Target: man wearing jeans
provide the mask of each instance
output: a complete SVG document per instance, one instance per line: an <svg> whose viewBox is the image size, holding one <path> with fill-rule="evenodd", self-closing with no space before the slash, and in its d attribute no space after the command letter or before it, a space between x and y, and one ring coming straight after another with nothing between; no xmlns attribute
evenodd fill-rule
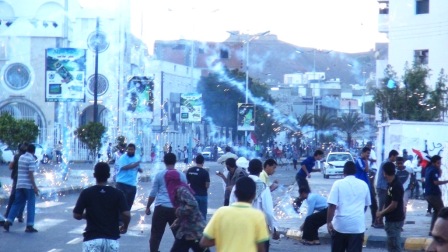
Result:
<svg viewBox="0 0 448 252"><path fill-rule="evenodd" d="M165 181L165 175L168 170L175 170L176 159L176 155L172 153L167 153L164 157L164 161L166 169L156 174L153 183L152 188L149 195L148 200L146 211L147 215L151 214L150 206L155 202L154 215L153 213L152 221L151 232L149 244L150 248L150 252L158 252L159 248L167 223L171 226L176 218L175 211L170 199L168 193ZM178 171L180 174L180 178L182 182L187 183L187 181L184 173ZM174 237L175 233L175 230L172 230Z"/></svg>
<svg viewBox="0 0 448 252"><path fill-rule="evenodd" d="M34 173L37 166L36 163L36 158L34 157L35 149L35 145L29 144L27 148L27 152L20 156L18 163L18 176L16 188L16 193L14 201L10 211L4 224L4 228L7 232L13 221L17 216L20 210L27 204L27 216L26 220L27 226L25 232L33 233L38 231L34 228L35 208L35 197L39 191L36 185L34 178Z"/></svg>
<svg viewBox="0 0 448 252"><path fill-rule="evenodd" d="M431 226L430 230L432 230L435 222L437 218L439 211L445 206L442 200L442 196L441 191L439 186L448 183L448 180L444 181L438 181L441 174L441 158L438 154L431 157L431 165L426 169L425 176L425 198L430 205L434 208L433 214L431 222Z"/></svg>
<svg viewBox="0 0 448 252"><path fill-rule="evenodd" d="M140 159L141 159L139 155L135 155L135 150L136 148L134 144L130 143L127 147L127 153L121 156L118 162L119 169L118 173L116 177L116 188L122 191L125 195L128 207L128 210L131 210L136 195L137 189L137 172L144 172L140 167Z"/></svg>
<svg viewBox="0 0 448 252"><path fill-rule="evenodd" d="M204 162L204 158L200 153L195 159L196 166L188 169L186 176L188 183L195 193L195 198L198 203L199 209L205 220L207 216L208 198L208 193L207 191L209 187L210 183L210 179L209 172L203 168Z"/></svg>
<svg viewBox="0 0 448 252"><path fill-rule="evenodd" d="M383 175L383 166L386 162L390 162L394 163L399 153L395 150L391 150L388 155L388 159L385 160L380 166L377 172L376 181L376 191L378 198L378 210L381 211L384 209L385 205L385 201L387 197L387 186L388 188L387 182L384 176ZM383 218L381 217L382 218L378 218L376 222L372 222L372 227L377 228L384 228Z"/></svg>
<svg viewBox="0 0 448 252"><path fill-rule="evenodd" d="M365 222L365 211L371 203L369 188L366 183L355 177L356 167L354 162L349 161L344 164L344 178L340 180L335 181L328 196L327 228L332 237L331 247L333 252L357 252L362 251L362 247L364 235L366 229Z"/></svg>
<svg viewBox="0 0 448 252"><path fill-rule="evenodd" d="M401 241L401 229L403 225L404 218L403 199L404 191L403 186L395 175L396 171L395 165L391 162L387 162L382 165L383 175L388 183L387 191L387 195L385 201L385 208L377 212L376 216L379 218L385 217L385 229L387 236L387 248L389 252L402 252Z"/></svg>

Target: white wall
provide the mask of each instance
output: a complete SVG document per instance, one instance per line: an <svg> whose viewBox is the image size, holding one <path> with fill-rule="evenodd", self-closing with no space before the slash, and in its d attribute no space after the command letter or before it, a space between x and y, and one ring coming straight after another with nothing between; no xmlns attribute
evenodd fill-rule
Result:
<svg viewBox="0 0 448 252"><path fill-rule="evenodd" d="M411 67L414 60L414 50L429 49L428 65L431 70L432 75L428 80L428 84L433 88L441 68L448 69L448 43L448 16L446 12L448 8L448 1L444 0L431 0L429 14L415 14L415 0L401 0L399 1L389 1L389 62L401 78L406 60Z"/></svg>

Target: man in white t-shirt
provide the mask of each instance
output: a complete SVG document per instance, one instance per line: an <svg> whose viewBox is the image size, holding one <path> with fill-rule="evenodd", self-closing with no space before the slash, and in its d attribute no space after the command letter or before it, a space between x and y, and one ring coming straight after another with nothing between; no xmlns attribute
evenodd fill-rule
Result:
<svg viewBox="0 0 448 252"><path fill-rule="evenodd" d="M364 235L366 229L365 222L365 211L371 203L370 194L368 186L365 182L355 177L356 167L354 162L348 161L344 166L344 178L335 182L332 187L327 201L329 206L327 216L327 225L328 231L331 235L332 239L332 252L357 251L362 251L362 247Z"/></svg>

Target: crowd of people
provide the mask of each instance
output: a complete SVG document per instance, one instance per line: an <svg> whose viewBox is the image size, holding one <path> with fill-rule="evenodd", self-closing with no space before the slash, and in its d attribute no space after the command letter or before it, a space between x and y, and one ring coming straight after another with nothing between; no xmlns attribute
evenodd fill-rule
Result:
<svg viewBox="0 0 448 252"><path fill-rule="evenodd" d="M332 251L361 251L364 238L366 210L370 207L373 228L383 228L387 234L387 251L402 251L401 236L406 216L407 201L413 197L421 197L417 186L422 182L422 192L428 204L428 210L433 209L429 235L435 237L428 251L446 251L447 237L448 210L444 207L440 186L448 182L440 180L441 172L441 156L425 157L419 151L415 163L403 150L403 157L395 150L390 151L387 159L377 167L376 155L369 141L354 161L346 161L343 170L344 178L334 182L327 198L313 192L308 181L317 162L323 159L324 151L318 150L301 162L295 178L298 186L299 196L294 203L299 212L301 204L306 201L308 206L305 221L300 227L302 231L302 243L306 245L321 245L317 230L325 224L332 239ZM244 166L228 146L223 155L216 160L224 169L215 174L222 179L224 187L223 204L207 222L208 192L210 184L210 174L204 167L205 158L200 154L195 155L195 165L184 172L174 168L179 157L168 148L163 158L166 169L157 173L152 183L145 212L153 217L148 249L152 252L157 252L168 224L175 239L171 252L194 251L206 251L208 247L216 246L218 251L269 251L269 239L280 239L273 211L274 207L271 192L277 189L279 181L270 181L270 176L275 173L277 162L273 159L267 159L264 163L255 157ZM119 234L126 234L131 217L130 213L137 191L137 174L143 171L140 166L141 158L136 152L136 145L131 144L118 146L116 153L108 153L109 158L114 158L112 171L107 162L98 162L94 168L95 185L82 191L73 210L73 217L78 220L86 219L87 224L84 234L83 251L119 251ZM35 198L39 193L33 175L36 169L35 145L22 143L10 166L13 185L4 221L0 223L7 232L17 218L19 222L24 222L23 211L27 205L26 227L25 232L39 232L34 228ZM107 181L112 176L114 187ZM421 172L421 178L415 174Z"/></svg>
<svg viewBox="0 0 448 252"><path fill-rule="evenodd" d="M406 216L406 207L409 199L413 197L420 198L418 186L422 182L423 195L428 203L428 214L433 209L429 235L435 237L427 251L448 251L448 235L442 235L442 231L448 230L441 224L446 224L447 218L447 211L443 204L440 186L448 183L448 181L440 181L441 171L441 158L438 154L431 157L423 156L420 151L414 150L417 155L417 162L412 162L412 156L408 156L405 149L401 157L396 149L390 151L387 159L377 168L376 163L377 159L371 143L369 141L354 162L350 161L346 162L343 170L344 178L333 183L332 187L327 199L312 192L307 179L311 179L311 173L316 162L322 159L323 151L316 150L313 156L307 158L301 162L301 168L295 177L299 188L299 196L295 201L295 209L300 209L301 204L306 200L308 204L308 213L303 225L299 228L303 231L302 238L302 243L306 245L320 245L317 230L326 223L328 231L332 238L332 251L362 251L365 229L365 214L369 206L372 220L371 227L385 229L387 240L387 251L402 251L402 245L401 234ZM416 175L421 172L421 176Z"/></svg>

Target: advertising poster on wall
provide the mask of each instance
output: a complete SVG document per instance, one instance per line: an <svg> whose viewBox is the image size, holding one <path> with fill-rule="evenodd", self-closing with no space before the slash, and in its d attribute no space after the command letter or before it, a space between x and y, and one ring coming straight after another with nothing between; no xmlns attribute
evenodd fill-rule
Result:
<svg viewBox="0 0 448 252"><path fill-rule="evenodd" d="M197 122L201 122L202 112L202 94L198 93L183 93L185 94L181 94L180 103L180 122L190 122L194 123Z"/></svg>
<svg viewBox="0 0 448 252"><path fill-rule="evenodd" d="M127 111L130 117L137 118L146 118L151 119L153 118L154 104L154 94L153 96L154 86L153 79L145 76L133 76L128 81L126 101L127 107Z"/></svg>
<svg viewBox="0 0 448 252"><path fill-rule="evenodd" d="M254 131L255 129L255 108L254 104L238 103L238 111L237 126L237 130L240 131Z"/></svg>
<svg viewBox="0 0 448 252"><path fill-rule="evenodd" d="M45 98L45 102L85 102L85 83L86 61L86 49L68 48L49 48L46 49Z"/></svg>

